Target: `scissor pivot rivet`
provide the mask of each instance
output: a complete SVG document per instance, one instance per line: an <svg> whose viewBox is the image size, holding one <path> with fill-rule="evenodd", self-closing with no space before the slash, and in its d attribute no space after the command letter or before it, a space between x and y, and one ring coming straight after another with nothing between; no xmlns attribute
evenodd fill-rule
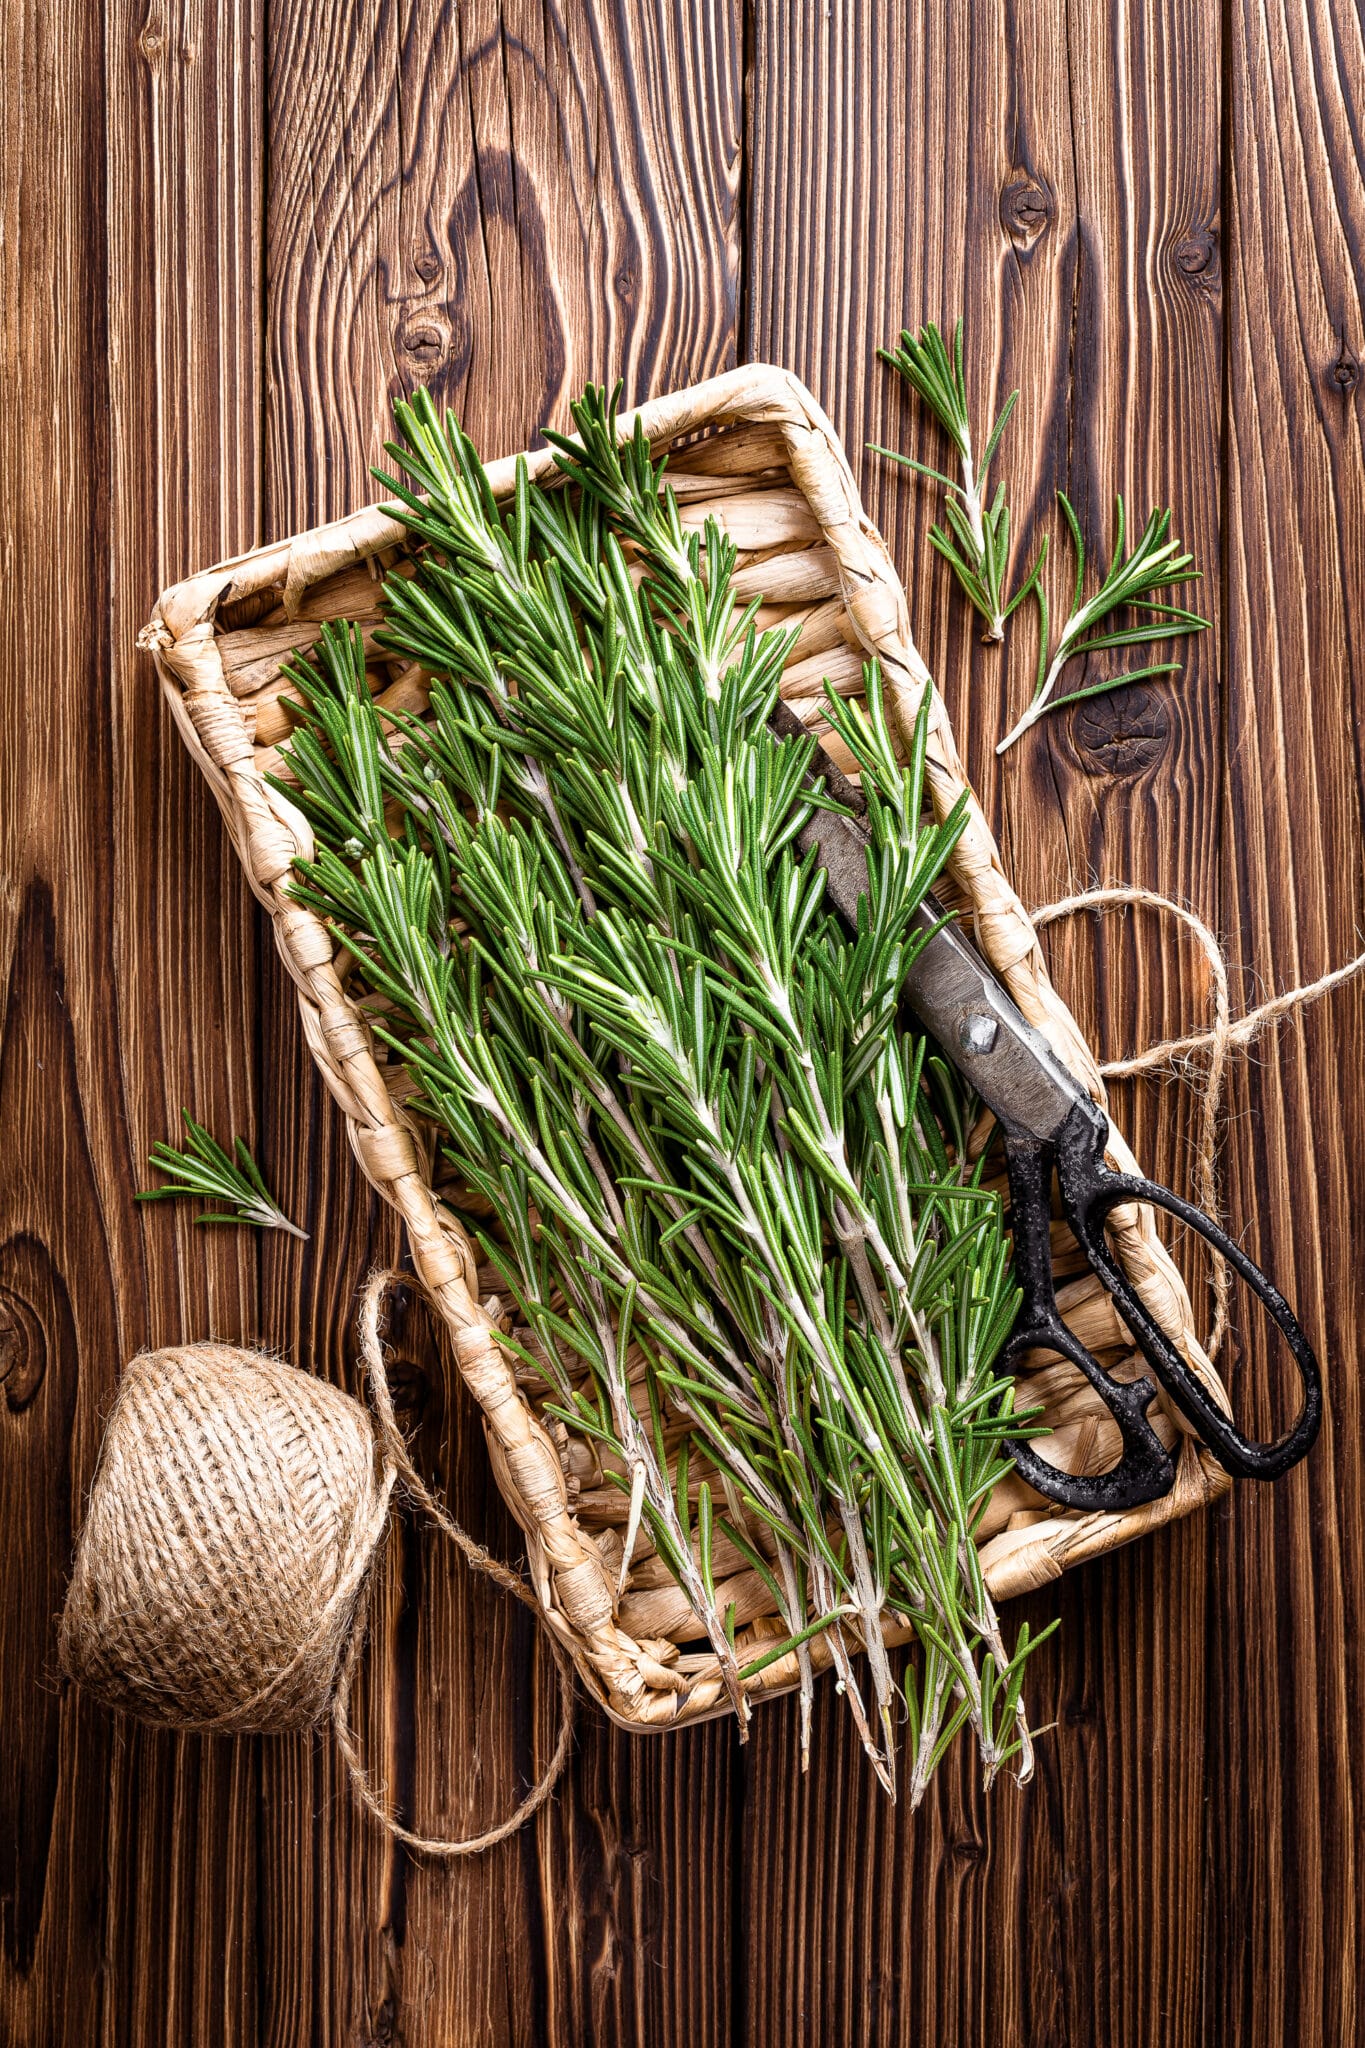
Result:
<svg viewBox="0 0 1365 2048"><path fill-rule="evenodd" d="M963 1014L959 1029L960 1043L964 1051L979 1055L989 1054L994 1047L998 1033L998 1020L987 1013L970 1011Z"/></svg>

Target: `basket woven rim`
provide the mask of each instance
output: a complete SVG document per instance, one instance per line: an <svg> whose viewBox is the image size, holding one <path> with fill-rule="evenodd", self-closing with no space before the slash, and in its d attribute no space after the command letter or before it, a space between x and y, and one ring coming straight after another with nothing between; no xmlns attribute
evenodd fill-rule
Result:
<svg viewBox="0 0 1365 2048"><path fill-rule="evenodd" d="M343 518L223 561L165 590L138 642L151 651L176 724L217 799L252 888L270 913L277 946L297 989L305 1036L322 1076L343 1110L349 1139L365 1177L404 1218L419 1281L451 1334L461 1374L480 1404L496 1482L523 1531L544 1621L573 1653L579 1671L610 1716L628 1730L669 1727L729 1711L717 1678L689 1684L617 1626L609 1571L591 1536L577 1523L556 1445L517 1382L478 1298L474 1261L466 1236L430 1187L424 1136L392 1099L364 1020L338 978L332 938L318 918L287 895L293 859L312 853L312 832L300 811L265 782L243 708L228 687L215 631L221 606L276 589L288 620L296 617L309 589L329 576L407 543L406 529L377 504ZM912 638L906 598L885 543L869 519L834 427L800 379L774 365L752 364L645 403L617 421L623 437L639 423L656 447L715 427L762 426L780 433L792 481L815 514L858 643L879 659L893 708L911 717L925 687L931 691L928 781L939 816L966 793L967 824L949 865L972 910L976 941L1025 1016L1108 1113L1095 1058L1050 980L1031 920L1005 874L993 836L959 758L946 710ZM1005 1599L1199 1507L1227 1489L1230 1479L1176 1417L1181 1433L1175 1488L1162 1500L1121 1513L1050 1512L986 1572L992 1595ZM1186 1288L1158 1235L1150 1210L1116 1214L1115 1250L1135 1290L1218 1399L1227 1397L1198 1340ZM796 1681L787 1658L748 1682L754 1697L786 1692ZM495 495L511 495L516 456L486 465ZM1109 1157L1122 1170L1137 1171L1137 1163L1111 1118ZM554 466L551 449L526 457L533 479ZM828 1660L823 1638L811 1644L817 1669Z"/></svg>

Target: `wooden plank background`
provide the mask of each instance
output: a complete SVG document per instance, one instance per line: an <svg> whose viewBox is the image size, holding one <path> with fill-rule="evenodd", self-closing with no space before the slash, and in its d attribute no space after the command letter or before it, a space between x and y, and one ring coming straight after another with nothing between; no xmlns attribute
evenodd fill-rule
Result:
<svg viewBox="0 0 1365 2048"><path fill-rule="evenodd" d="M15 0L0 13L4 99L0 840L0 2040L7 2044L545 2043L1346 2044L1358 2037L1365 1559L1357 1356L1365 1279L1357 1163L1365 1152L1365 999L1340 992L1238 1070L1224 1162L1231 1212L1301 1306L1329 1368L1329 1419L1309 1467L1067 1579L1023 1608L1063 1626L1033 1669L1039 1772L984 1799L962 1750L917 1816L884 1802L827 1687L804 1780L790 1702L763 1709L746 1751L721 1724L658 1741L621 1737L585 1711L570 1777L535 1827L474 1866L422 1868L360 1822L326 1742L176 1739L112 1722L57 1682L52 1624L119 1363L146 1342L259 1337L345 1382L355 1281L398 1242L355 1171L211 802L169 726L133 637L159 587L218 556L364 503L391 397L430 379L491 455L522 446L586 378L623 375L631 400L760 355L796 369L832 413L905 573L917 629L1024 897L1038 903L1098 878L1174 892L1226 936L1244 999L1320 974L1357 950L1364 898L1359 721L1365 712L1364 53L1359 13L1329 0L613 0L101 0ZM925 546L931 498L861 452L869 437L931 447L871 349L899 327L966 311L974 395L1022 390L1005 457L1024 548L1063 483L1098 541L1114 492L1175 505L1217 620L1174 685L1142 685L1053 719L999 765L992 744L1027 685L1028 636L984 654ZM553 1685L525 1621L410 1529L392 1549L373 1642L365 1728L378 1763L432 1825L470 1826L505 1809L554 1741ZM1197 961L1142 915L1048 933L1057 979L1106 1052L1195 1023L1205 994ZM248 1131L309 1246L211 1232L130 1199L183 1100L221 1131ZM463 1521L514 1555L471 1417L414 1316L401 1333L404 1412ZM1192 1118L1183 1090L1149 1086L1123 1104L1143 1159L1182 1185ZM1230 1354L1242 1411L1270 1422L1272 1365L1254 1328Z"/></svg>

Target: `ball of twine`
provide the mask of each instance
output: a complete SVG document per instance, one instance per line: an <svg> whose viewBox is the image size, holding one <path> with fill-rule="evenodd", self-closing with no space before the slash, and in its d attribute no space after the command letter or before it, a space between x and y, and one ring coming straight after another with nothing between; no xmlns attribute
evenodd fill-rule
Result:
<svg viewBox="0 0 1365 2048"><path fill-rule="evenodd" d="M376 1459L372 1426L362 1407L337 1390L287 1365L216 1342L140 1355L128 1367L110 1420L62 1620L58 1650L64 1671L112 1705L163 1725L235 1732L295 1729L315 1725L326 1712L360 1592L385 1529L395 1468Z"/></svg>
<svg viewBox="0 0 1365 2048"><path fill-rule="evenodd" d="M567 1759L571 1735L572 1668L553 1635L564 1712L558 1745L547 1769L507 1821L460 1841L420 1835L400 1826L365 1773L348 1720L349 1693L364 1628L359 1610L399 1483L480 1570L539 1612L526 1583L471 1539L428 1492L412 1465L394 1413L383 1362L380 1316L387 1287L402 1276L378 1273L366 1284L360 1342L375 1413L310 1374L261 1354L214 1342L144 1353L129 1364L111 1414L60 1625L59 1658L65 1673L110 1706L179 1729L274 1733L315 1726L330 1714L355 1791L369 1811L396 1837L433 1855L469 1855L507 1837L545 1802Z"/></svg>

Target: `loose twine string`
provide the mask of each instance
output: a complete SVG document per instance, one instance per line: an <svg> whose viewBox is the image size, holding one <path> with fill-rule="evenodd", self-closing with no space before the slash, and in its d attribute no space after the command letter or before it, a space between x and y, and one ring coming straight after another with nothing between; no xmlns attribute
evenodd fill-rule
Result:
<svg viewBox="0 0 1365 2048"><path fill-rule="evenodd" d="M1275 996L1232 1021L1227 961L1210 927L1191 910L1168 897L1140 886L1102 886L1058 900L1029 913L1036 928L1084 911L1142 906L1176 918L1196 936L1208 966L1212 988L1213 1022L1208 1028L1159 1042L1141 1052L1102 1064L1098 1070L1106 1080L1190 1065L1196 1055L1208 1051L1194 1149L1194 1176L1198 1205L1216 1222L1222 1222L1216 1155L1231 1051L1251 1044L1266 1027L1286 1015L1301 1010L1365 971L1365 952L1315 980ZM1227 1331L1231 1277L1225 1261L1211 1249L1214 1322L1205 1350L1211 1362L1216 1357Z"/></svg>
<svg viewBox="0 0 1365 2048"><path fill-rule="evenodd" d="M390 1836L416 1851L435 1858L452 1859L475 1855L493 1847L517 1832L547 1801L564 1770L570 1754L574 1719L574 1672L569 1655L548 1625L542 1626L556 1662L560 1702L560 1731L554 1753L540 1777L507 1819L474 1836L456 1839L426 1836L402 1826L385 1805L382 1792L373 1786L361 1759L349 1717L351 1689L364 1631L354 1629L343 1652L331 1708L334 1731L355 1792L368 1811ZM414 1467L395 1412L383 1359L382 1316L389 1288L406 1283L408 1276L381 1268L370 1275L363 1292L359 1317L360 1350L386 1465L394 1471L405 1494L421 1508L462 1553L472 1568L488 1577L542 1619L538 1599L519 1574L498 1560L459 1525L426 1485Z"/></svg>

